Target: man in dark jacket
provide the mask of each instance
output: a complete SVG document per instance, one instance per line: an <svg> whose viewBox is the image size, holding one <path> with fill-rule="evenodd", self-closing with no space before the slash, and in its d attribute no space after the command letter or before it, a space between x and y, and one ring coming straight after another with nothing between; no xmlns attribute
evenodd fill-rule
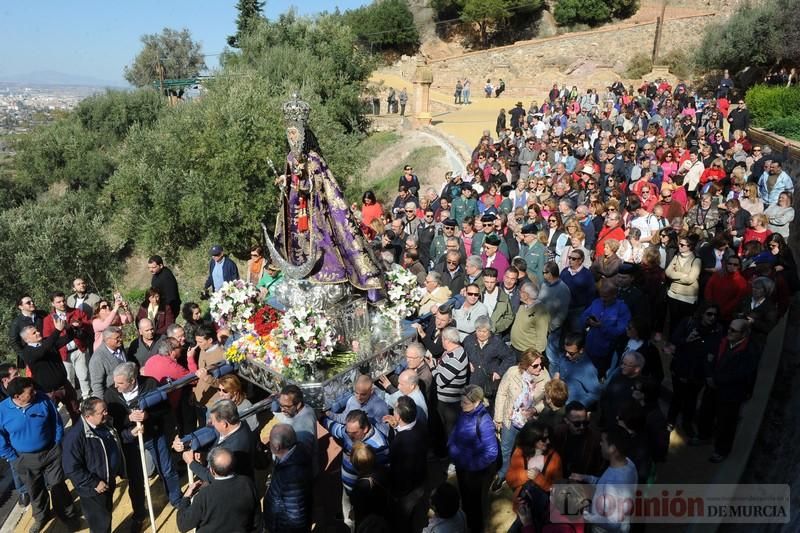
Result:
<svg viewBox="0 0 800 533"><path fill-rule="evenodd" d="M67 377L67 373L58 350L72 341L71 328L67 328L65 322L59 319L55 321L53 332L44 340L41 331L32 325L26 327L21 331L21 336L25 344L22 354L23 359L29 369L38 388L47 394L54 403L63 403L67 409L72 420L76 421L79 417L77 394ZM64 336L60 336L66 328L68 333Z"/></svg>
<svg viewBox="0 0 800 533"><path fill-rule="evenodd" d="M707 379L707 387L703 397L701 408L705 424L709 426L716 419L714 445L714 452L709 459L712 463L720 463L731 451L742 404L751 396L757 373L759 354L750 337L750 325L746 319L735 319L730 323L726 337L722 341L717 352L708 364Z"/></svg>
<svg viewBox="0 0 800 533"><path fill-rule="evenodd" d="M221 447L230 451L234 457L234 471L238 474L253 477L254 473L253 460L255 452L255 439L248 424L241 421L235 404L229 400L220 400L211 408L209 419L217 434L216 438L211 445L210 449ZM207 482L212 482L212 477L208 470L201 464L202 455L189 449L176 437L173 443L173 449L182 453L184 461L198 478Z"/></svg>
<svg viewBox="0 0 800 533"><path fill-rule="evenodd" d="M24 368L24 362L22 357L22 353L26 345L21 336L22 330L27 326L32 325L41 332L43 329L43 320L47 312L37 310L34 301L29 295L25 294L17 300L17 307L21 313L12 320L9 331L9 344L17 355L17 367L21 369Z"/></svg>
<svg viewBox="0 0 800 533"><path fill-rule="evenodd" d="M108 413L106 403L101 399L91 397L83 401L81 408L81 417L66 434L63 441L62 462L64 473L71 481L80 498L82 510L92 533L111 532L113 497L117 477L124 477L125 464L121 442L115 430L107 422Z"/></svg>
<svg viewBox="0 0 800 533"><path fill-rule="evenodd" d="M490 318L484 316L475 320L475 331L467 336L462 344L469 360L470 372L469 383L480 386L484 391L487 398L492 404L501 379L507 369L516 364L516 358L509 348L498 335L494 335L491 330L492 324Z"/></svg>
<svg viewBox="0 0 800 533"><path fill-rule="evenodd" d="M742 99L738 99L738 106L730 111L727 119L730 124L730 132L737 130L745 131L749 128L750 122L749 110L746 107L745 101Z"/></svg>
<svg viewBox="0 0 800 533"><path fill-rule="evenodd" d="M137 427L141 422L145 447L152 457L171 504L176 507L181 499L180 485L178 475L170 456L165 434L169 426L174 425L169 402L165 401L144 411L138 408L138 399L159 387L153 378L139 376L136 364L132 362L124 362L113 369L113 387L108 388L105 393L105 400L115 428L121 439L127 467L131 500L135 519L146 517L144 494L145 477L141 464L137 434L141 430Z"/></svg>
<svg viewBox="0 0 800 533"><path fill-rule="evenodd" d="M163 258L158 255L153 255L148 260L148 268L152 276L151 283L151 287L158 289L161 296L161 300L172 309L174 318L180 316L181 308L181 303L178 284L174 275L170 269L164 266Z"/></svg>
<svg viewBox="0 0 800 533"><path fill-rule="evenodd" d="M440 306L432 319L428 321L427 325L424 327L418 322L413 324L420 341L431 354L434 359L439 359L442 355L444 351L441 341L441 332L447 327L454 325L451 308L450 306Z"/></svg>
<svg viewBox="0 0 800 533"><path fill-rule="evenodd" d="M291 533L304 533L310 530L312 514L312 490L313 478L311 468L311 461L303 446L298 446L294 429L289 424L277 424L272 428L269 438L269 446L274 458L274 465L263 504L263 511L265 526L268 531Z"/></svg>
<svg viewBox="0 0 800 533"><path fill-rule="evenodd" d="M429 443L428 434L426 425L417 423L417 405L409 396L401 396L398 400L389 437L390 445L390 484L395 501L396 521L394 530L398 532L419 531L423 526L425 510L424 501L427 472L427 459Z"/></svg>
<svg viewBox="0 0 800 533"><path fill-rule="evenodd" d="M252 479L235 474L233 466L234 460L232 453L227 449L219 447L212 450L209 456L210 477L214 482L200 489L204 482L198 480L187 488L178 505L177 523L179 531L184 532L195 529L197 533L214 533L224 531L248 533L260 532L262 528L262 519L258 501L258 496Z"/></svg>
<svg viewBox="0 0 800 533"><path fill-rule="evenodd" d="M208 271L209 271L208 277L204 285L205 292L214 292L220 289L223 283L240 279L238 268L234 262L225 256L222 246L218 245L213 245L209 253L212 258L209 263Z"/></svg>

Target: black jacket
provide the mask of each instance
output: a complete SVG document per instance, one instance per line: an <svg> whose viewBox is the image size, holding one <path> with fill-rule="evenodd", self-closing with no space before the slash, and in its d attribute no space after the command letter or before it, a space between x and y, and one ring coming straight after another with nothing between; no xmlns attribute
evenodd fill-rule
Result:
<svg viewBox="0 0 800 533"><path fill-rule="evenodd" d="M218 435L210 448L220 447L228 450L234 455L234 470L237 474L247 476L253 479L254 473L253 461L255 453L255 439L251 431L249 426L245 421L241 421L240 427L220 443ZM212 477L209 471L202 465L196 462L192 462L190 468L197 478L208 482L212 482Z"/></svg>
<svg viewBox="0 0 800 533"><path fill-rule="evenodd" d="M62 464L65 475L71 480L79 495L84 496L95 496L98 483L102 480L113 489L117 476L125 476L125 462L121 442L117 433L110 425L106 426L107 430L103 434L102 429L94 430L81 418L66 433L62 443Z"/></svg>
<svg viewBox="0 0 800 533"><path fill-rule="evenodd" d="M399 432L392 430L389 435L390 445L389 449L390 465L390 485L394 496L399 497L405 496L414 490L425 485L427 474L427 456L429 441L427 426L422 424L416 423L412 429Z"/></svg>
<svg viewBox="0 0 800 533"><path fill-rule="evenodd" d="M732 349L728 340L724 338L718 352L714 353L714 360L709 363L709 374L713 380L713 385L717 393L716 397L718 401L737 403L743 402L751 396L757 373L759 354L751 339L747 339Z"/></svg>
<svg viewBox="0 0 800 533"><path fill-rule="evenodd" d="M674 379L688 380L694 383L702 384L707 376L706 372L707 358L708 354L716 354L723 336L722 327L715 323L710 327L703 327L694 317L690 317L679 324L672 336L671 341L675 347L675 352L671 364L671 371ZM698 338L690 342L688 338L695 329L698 333Z"/></svg>
<svg viewBox="0 0 800 533"><path fill-rule="evenodd" d="M199 533L248 533L262 531L262 520L258 497L253 481L245 476L234 475L232 478L216 480L199 491L192 500L184 497L178 505L177 523L179 531L184 532L194 529Z"/></svg>
<svg viewBox="0 0 800 533"><path fill-rule="evenodd" d="M12 320L9 331L9 343L14 350L18 357L22 357L22 353L26 345L22 340L20 336L23 329L29 325L33 325L41 332L43 329L43 320L46 315L45 311L36 310L32 318L27 317L21 314L18 315Z"/></svg>
<svg viewBox="0 0 800 533"><path fill-rule="evenodd" d="M304 533L310 530L312 515L312 492L313 476L311 468L311 459L306 451L300 446L296 446L289 456L274 465L270 480L270 484L264 499L263 515L265 528L271 532Z"/></svg>
<svg viewBox="0 0 800 533"><path fill-rule="evenodd" d="M469 383L480 386L485 392L487 397L493 397L501 380L492 381L492 374L496 373L502 378L506 370L516 363L516 358L498 335L490 335L486 345L481 349L475 333L471 333L464 340L462 345L473 368L470 374Z"/></svg>
<svg viewBox="0 0 800 533"><path fill-rule="evenodd" d="M113 420L113 426L118 433L123 443L127 444L135 442L137 438L130 432L137 424L130 420L129 416L133 408L129 407L123 396L112 386L105 391L105 400L108 406L109 413ZM143 423L144 429L144 439L149 440L163 434L174 421L171 414L169 401L164 401L159 404L147 410L147 417ZM138 380L139 397L159 387L155 379L139 375Z"/></svg>
<svg viewBox="0 0 800 533"><path fill-rule="evenodd" d="M181 302L177 280L171 270L167 267L163 267L160 272L152 276L151 287L158 289L160 293L161 301L170 306L173 312L174 317L179 317L181 310Z"/></svg>
<svg viewBox="0 0 800 533"><path fill-rule="evenodd" d="M66 336L61 336L62 332L55 329L50 336L42 340L39 347L34 347L26 344L22 352L22 358L30 370L34 381L44 392L50 392L64 386L67 382L67 374L58 349L72 341L71 328L64 328L67 332Z"/></svg>

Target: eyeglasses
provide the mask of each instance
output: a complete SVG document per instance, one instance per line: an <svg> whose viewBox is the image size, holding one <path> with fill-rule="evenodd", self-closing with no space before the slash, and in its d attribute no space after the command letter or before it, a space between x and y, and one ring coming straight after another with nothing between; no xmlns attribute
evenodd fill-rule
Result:
<svg viewBox="0 0 800 533"><path fill-rule="evenodd" d="M415 210L405 210L406 213L415 213Z"/></svg>
<svg viewBox="0 0 800 533"><path fill-rule="evenodd" d="M99 307L99 309L108 309L109 307L109 305L107 304L101 304ZM32 303L31 301L30 303Z"/></svg>
<svg viewBox="0 0 800 533"><path fill-rule="evenodd" d="M429 218L431 219L435 216L432 214L427 214L426 213L425 218Z"/></svg>
<svg viewBox="0 0 800 533"><path fill-rule="evenodd" d="M535 363L530 365L530 368L534 369L538 369L542 368L542 364L540 363Z"/></svg>
<svg viewBox="0 0 800 533"><path fill-rule="evenodd" d="M446 263L450 265L454 265L458 264L458 261L446 261Z"/></svg>
<svg viewBox="0 0 800 533"><path fill-rule="evenodd" d="M569 256L568 259L572 261L580 261L581 259L582 258L578 257Z"/></svg>
<svg viewBox="0 0 800 533"><path fill-rule="evenodd" d="M552 223L556 223L558 221L555 219L548 219L548 222Z"/></svg>
<svg viewBox="0 0 800 533"><path fill-rule="evenodd" d="M617 208L613 207L609 207L607 210L607 211L612 212L616 212L617 210ZM614 219L609 219L612 220Z"/></svg>
<svg viewBox="0 0 800 533"><path fill-rule="evenodd" d="M27 301L25 301L21 302L21 305L32 305L35 303L31 300Z"/></svg>
<svg viewBox="0 0 800 533"><path fill-rule="evenodd" d="M689 247L689 245L690 244L681 242L680 244L679 242L679 247Z"/></svg>
<svg viewBox="0 0 800 533"><path fill-rule="evenodd" d="M447 230L453 231L455 228L451 226L444 226L444 229Z"/></svg>
<svg viewBox="0 0 800 533"><path fill-rule="evenodd" d="M226 389L218 388L218 391L223 394L227 394L229 392Z"/></svg>
<svg viewBox="0 0 800 533"><path fill-rule="evenodd" d="M256 253L252 253L251 252L250 257L255 258L260 257L260 255Z"/></svg>
<svg viewBox="0 0 800 533"><path fill-rule="evenodd" d="M476 297L480 296L480 293L473 292L469 292L468 291L467 296L471 296Z"/></svg>

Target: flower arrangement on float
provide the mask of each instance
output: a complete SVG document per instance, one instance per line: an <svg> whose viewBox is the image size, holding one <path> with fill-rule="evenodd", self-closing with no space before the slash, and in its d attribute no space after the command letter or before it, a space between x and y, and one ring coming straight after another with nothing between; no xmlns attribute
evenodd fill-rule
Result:
<svg viewBox="0 0 800 533"><path fill-rule="evenodd" d="M254 315L259 293L255 285L246 282L242 280L236 280L223 283L222 287L211 295L209 302L209 308L211 316L218 326L222 328L227 327L235 334L251 330L250 318Z"/></svg>
<svg viewBox="0 0 800 533"><path fill-rule="evenodd" d="M306 375L308 367L321 361L332 354L335 346L335 331L333 326L323 313L310 306L296 306L285 312L279 311L268 305L256 309L248 321L248 328L230 344L226 351L226 359L237 363L247 359L258 361L278 373L300 377Z"/></svg>
<svg viewBox="0 0 800 533"><path fill-rule="evenodd" d="M395 321L399 321L412 315L417 311L425 290L418 287L417 275L395 264L385 275L387 301L380 309L380 313L386 318Z"/></svg>

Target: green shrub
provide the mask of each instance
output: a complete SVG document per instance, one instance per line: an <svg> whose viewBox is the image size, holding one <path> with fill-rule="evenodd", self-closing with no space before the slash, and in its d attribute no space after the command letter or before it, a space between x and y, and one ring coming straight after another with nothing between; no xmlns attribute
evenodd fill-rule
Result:
<svg viewBox="0 0 800 533"><path fill-rule="evenodd" d="M792 115L773 119L766 122L764 126L766 129L784 137L800 141L800 113Z"/></svg>
<svg viewBox="0 0 800 533"><path fill-rule="evenodd" d="M562 26L566 26L574 24L583 23L593 26L595 26L611 20L611 8L602 0L560 0L556 6L554 12L554 16L558 24Z"/></svg>
<svg viewBox="0 0 800 533"><path fill-rule="evenodd" d="M626 66L625 77L631 79L640 79L646 74L652 71L652 59L650 54L642 52L641 53L635 54L629 61Z"/></svg>
<svg viewBox="0 0 800 533"><path fill-rule="evenodd" d="M751 115L757 126L772 120L800 113L800 87L781 87L761 85L757 85L747 91L745 99Z"/></svg>

